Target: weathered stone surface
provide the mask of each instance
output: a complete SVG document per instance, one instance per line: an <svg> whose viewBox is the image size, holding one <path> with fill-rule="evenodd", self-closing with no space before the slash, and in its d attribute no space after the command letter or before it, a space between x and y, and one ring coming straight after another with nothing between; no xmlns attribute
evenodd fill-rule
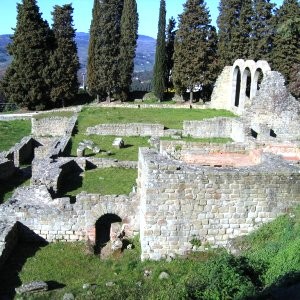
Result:
<svg viewBox="0 0 300 300"><path fill-rule="evenodd" d="M121 138L115 138L115 139L112 144L113 147L118 148L119 148L119 149L124 147L125 143L124 145L124 140Z"/></svg>
<svg viewBox="0 0 300 300"><path fill-rule="evenodd" d="M161 280L169 279L170 277L170 275L166 272L161 272L158 278Z"/></svg>
<svg viewBox="0 0 300 300"><path fill-rule="evenodd" d="M75 296L71 293L65 293L62 299L63 300L75 300Z"/></svg>
<svg viewBox="0 0 300 300"><path fill-rule="evenodd" d="M34 282L29 283L25 284L22 284L22 286L17 288L15 288L16 293L21 295L22 294L32 292L38 292L47 291L48 289L48 285L46 282L40 281L36 281Z"/></svg>

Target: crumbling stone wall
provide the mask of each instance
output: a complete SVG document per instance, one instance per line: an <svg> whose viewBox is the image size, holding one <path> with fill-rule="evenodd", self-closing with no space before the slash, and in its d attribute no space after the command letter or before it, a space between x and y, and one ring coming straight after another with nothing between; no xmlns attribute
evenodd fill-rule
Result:
<svg viewBox="0 0 300 300"><path fill-rule="evenodd" d="M230 239L248 233L260 225L273 219L300 203L300 170L298 166L289 164L278 158L266 154L262 163L256 166L241 168L218 168L198 166L192 166L179 161L169 159L156 153L154 150L140 149L139 158L139 168L138 191L141 203L141 237L142 259L160 259L172 254L183 255L192 250L191 239L196 236L203 244L208 243L212 246L226 246Z"/></svg>
<svg viewBox="0 0 300 300"><path fill-rule="evenodd" d="M53 199L45 186L31 186L18 189L13 196L12 199L0 206L0 219L9 223L20 222L23 228L22 235L22 239L29 241L34 241L41 238L49 242L60 241L65 241L70 242L75 241L86 240L92 237L92 232L95 232L95 222L102 216L106 214L114 214L120 217L127 227L130 232L137 232L139 228L138 208L139 204L135 194L128 195L111 195L105 196L81 193L76 198L76 203L71 204L69 198L63 198Z"/></svg>
<svg viewBox="0 0 300 300"><path fill-rule="evenodd" d="M101 135L105 135L128 136L164 136L164 126L159 124L153 124L133 123L129 123L127 124L102 124L92 127L88 127L86 131L88 135L92 134Z"/></svg>
<svg viewBox="0 0 300 300"><path fill-rule="evenodd" d="M40 119L32 118L32 135L35 136L51 136L56 137L60 136L69 135L71 134L74 128L75 124L77 120L77 116L74 116L70 118L66 117L54 117L44 118Z"/></svg>

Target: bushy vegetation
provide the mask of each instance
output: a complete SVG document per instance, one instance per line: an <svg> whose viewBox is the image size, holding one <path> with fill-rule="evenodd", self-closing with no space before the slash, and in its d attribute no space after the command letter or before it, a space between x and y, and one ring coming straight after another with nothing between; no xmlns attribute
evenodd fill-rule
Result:
<svg viewBox="0 0 300 300"><path fill-rule="evenodd" d="M0 141L1 139L0 147L0 151L6 151L8 150L17 143L25 136L26 136L30 135L31 131L31 122L28 120L15 120L13 121L0 121Z"/></svg>
<svg viewBox="0 0 300 300"><path fill-rule="evenodd" d="M59 283L62 288L45 293L29 296L22 299L60 299L65 292L72 292L79 299L200 299L204 300L221 299L266 299L267 295L272 295L274 287L284 288L300 280L299 246L300 234L300 207L291 213L263 226L257 231L246 237L238 239L235 246L241 248L240 256L234 256L222 250L208 250L207 252L191 254L184 258L178 258L170 262L162 261L157 262L151 261L141 262L139 242L137 238L133 240L134 248L114 255L107 260L102 260L87 251L87 247L81 243L61 243L51 244L40 249L34 257L28 258L19 275L22 282L29 282L35 280L44 280ZM158 279L162 271L170 275L168 279ZM88 290L81 287L86 283L94 284ZM110 287L105 285L109 282L114 284ZM143 275L147 269L149 276Z"/></svg>

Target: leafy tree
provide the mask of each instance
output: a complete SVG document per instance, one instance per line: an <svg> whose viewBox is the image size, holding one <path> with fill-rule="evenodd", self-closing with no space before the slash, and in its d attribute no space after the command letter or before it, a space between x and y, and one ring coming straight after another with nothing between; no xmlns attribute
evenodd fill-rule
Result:
<svg viewBox="0 0 300 300"><path fill-rule="evenodd" d="M100 95L106 95L108 100L110 102L112 94L120 88L119 71L120 34L121 18L123 7L123 1L117 0L94 0L93 17L90 29L91 37L89 49L88 70L88 86L89 92L93 95L97 95L98 100Z"/></svg>
<svg viewBox="0 0 300 300"><path fill-rule="evenodd" d="M296 64L292 67L292 68L290 76L290 80L289 89L292 94L297 98L300 99L300 63Z"/></svg>
<svg viewBox="0 0 300 300"><path fill-rule="evenodd" d="M155 62L153 72L153 91L156 97L161 101L163 100L165 88L166 77L167 71L166 66L166 38L165 34L166 26L166 5L165 0L160 0L160 9L158 27L157 43L156 48Z"/></svg>
<svg viewBox="0 0 300 300"><path fill-rule="evenodd" d="M54 34L56 43L56 47L52 54L50 59L51 81L51 101L56 102L60 101L64 107L64 100L70 102L77 93L79 84L78 85L77 73L79 69L79 61L77 53L77 47L75 41L75 30L73 27L73 8L71 4L67 4L63 6L56 5L52 14L53 18L53 27L52 27Z"/></svg>
<svg viewBox="0 0 300 300"><path fill-rule="evenodd" d="M166 48L166 52L167 58L166 57L167 73L167 86L168 88L172 87L172 81L171 79L172 71L174 63L173 57L174 53L174 45L176 33L175 26L176 28L176 22L174 18L172 16L169 20L166 32L167 32Z"/></svg>
<svg viewBox="0 0 300 300"><path fill-rule="evenodd" d="M175 39L174 52L174 57L173 80L177 93L181 93L188 88L190 92L190 101L193 101L193 91L196 86L203 86L209 83L209 75L211 66L215 58L212 54L217 50L211 48L215 45L212 42L212 38L215 34L215 28L210 25L211 21L209 12L204 0L188 0L184 5L184 11L179 17L179 24Z"/></svg>
<svg viewBox="0 0 300 300"><path fill-rule="evenodd" d="M134 63L135 53L137 45L138 31L138 20L137 5L135 0L125 0L122 14L121 23L121 30L120 53L120 84L122 92L125 98L127 97L132 81L132 76L134 69Z"/></svg>
<svg viewBox="0 0 300 300"><path fill-rule="evenodd" d="M276 31L274 39L274 46L273 50L271 54L271 59L272 67L282 73L285 77L288 83L290 82L291 78L290 74L294 65L300 64L300 6L299 1L295 0L284 0L282 5L276 13Z"/></svg>
<svg viewBox="0 0 300 300"><path fill-rule="evenodd" d="M274 34L274 28L273 24L274 20L273 11L275 5L268 0L253 0L253 10L254 14L252 22L252 31L251 48L252 58L256 60L264 59L265 60L269 60L270 54L272 50Z"/></svg>
<svg viewBox="0 0 300 300"><path fill-rule="evenodd" d="M2 86L5 97L11 102L15 102L21 106L31 109L43 109L49 104L50 88L47 83L48 79L45 70L48 65L51 52L53 48L53 35L49 27L47 22L42 19L41 14L35 0L23 0L21 4L17 4L17 22L12 41L8 48L8 52L13 58L11 65L9 66L3 79Z"/></svg>

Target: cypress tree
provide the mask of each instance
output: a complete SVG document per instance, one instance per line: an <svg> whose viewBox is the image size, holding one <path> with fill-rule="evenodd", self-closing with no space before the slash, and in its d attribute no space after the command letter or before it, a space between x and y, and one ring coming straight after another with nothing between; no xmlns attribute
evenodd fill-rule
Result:
<svg viewBox="0 0 300 300"><path fill-rule="evenodd" d="M236 33L235 34L236 27L240 25L238 22L240 17L242 2L241 0L221 0L219 6L219 15L217 19L217 23L219 30L218 35L219 39L218 48L218 55L221 69L227 65L232 65L237 58L232 43L233 38L234 40Z"/></svg>
<svg viewBox="0 0 300 300"><path fill-rule="evenodd" d="M48 67L49 59L53 46L53 36L51 31L47 22L42 19L41 14L35 0L23 0L21 4L17 4L17 22L12 41L8 48L8 52L13 58L11 65L9 66L3 79L2 86L5 96L10 102L15 102L21 106L31 109L43 109L49 104L50 88L47 83L48 79L45 70Z"/></svg>
<svg viewBox="0 0 300 300"><path fill-rule="evenodd" d="M171 76L174 63L173 57L174 53L174 45L176 33L175 26L176 26L176 22L174 18L172 16L169 20L166 32L167 32L166 48L166 52L167 58L166 56L167 75L166 82L167 88L171 88L173 86Z"/></svg>
<svg viewBox="0 0 300 300"><path fill-rule="evenodd" d="M190 93L190 101L193 101L193 91L196 86L208 84L208 76L212 62L212 37L215 30L210 24L211 22L210 15L207 7L205 1L201 0L188 0L184 5L184 11L179 17L179 24L175 40L174 55L173 81L178 94L189 88Z"/></svg>
<svg viewBox="0 0 300 300"><path fill-rule="evenodd" d="M158 29L156 49L155 62L153 72L153 91L156 97L161 101L163 100L164 96L166 77L166 37L165 33L166 29L166 5L165 0L160 0L160 11L159 16Z"/></svg>
<svg viewBox="0 0 300 300"><path fill-rule="evenodd" d="M137 45L138 31L138 20L137 5L135 0L125 0L122 14L121 23L121 30L120 53L120 85L124 100L127 98L132 80L132 74L134 70L134 63L135 53Z"/></svg>
<svg viewBox="0 0 300 300"><path fill-rule="evenodd" d="M292 71L294 65L298 65L300 62L300 6L299 1L295 0L284 0L282 5L276 13L276 31L274 39L274 46L273 50L271 54L271 60L273 69L277 70L282 73L285 77L288 83L290 83L291 77L290 75Z"/></svg>
<svg viewBox="0 0 300 300"><path fill-rule="evenodd" d="M268 61L270 57L270 53L272 50L274 33L273 24L274 20L273 15L273 10L276 4L270 3L270 0L253 0L253 8L254 14L252 22L252 33L251 46L252 58L255 60L259 60L263 59Z"/></svg>
<svg viewBox="0 0 300 300"><path fill-rule="evenodd" d="M110 102L112 94L120 88L119 67L120 39L120 35L121 19L123 7L123 0L94 0L93 17L90 30L91 36L88 63L88 86L89 92L93 95L97 95L98 100L100 95L106 95L108 100Z"/></svg>
<svg viewBox="0 0 300 300"><path fill-rule="evenodd" d="M73 8L71 4L68 4L61 7L56 5L52 13L53 17L53 27L52 27L54 34L56 43L56 47L50 58L51 82L51 101L56 102L61 101L63 106L65 100L69 102L72 100L77 93L79 85L78 83L77 74L80 66L77 54L77 48L75 40L75 30L73 27Z"/></svg>

